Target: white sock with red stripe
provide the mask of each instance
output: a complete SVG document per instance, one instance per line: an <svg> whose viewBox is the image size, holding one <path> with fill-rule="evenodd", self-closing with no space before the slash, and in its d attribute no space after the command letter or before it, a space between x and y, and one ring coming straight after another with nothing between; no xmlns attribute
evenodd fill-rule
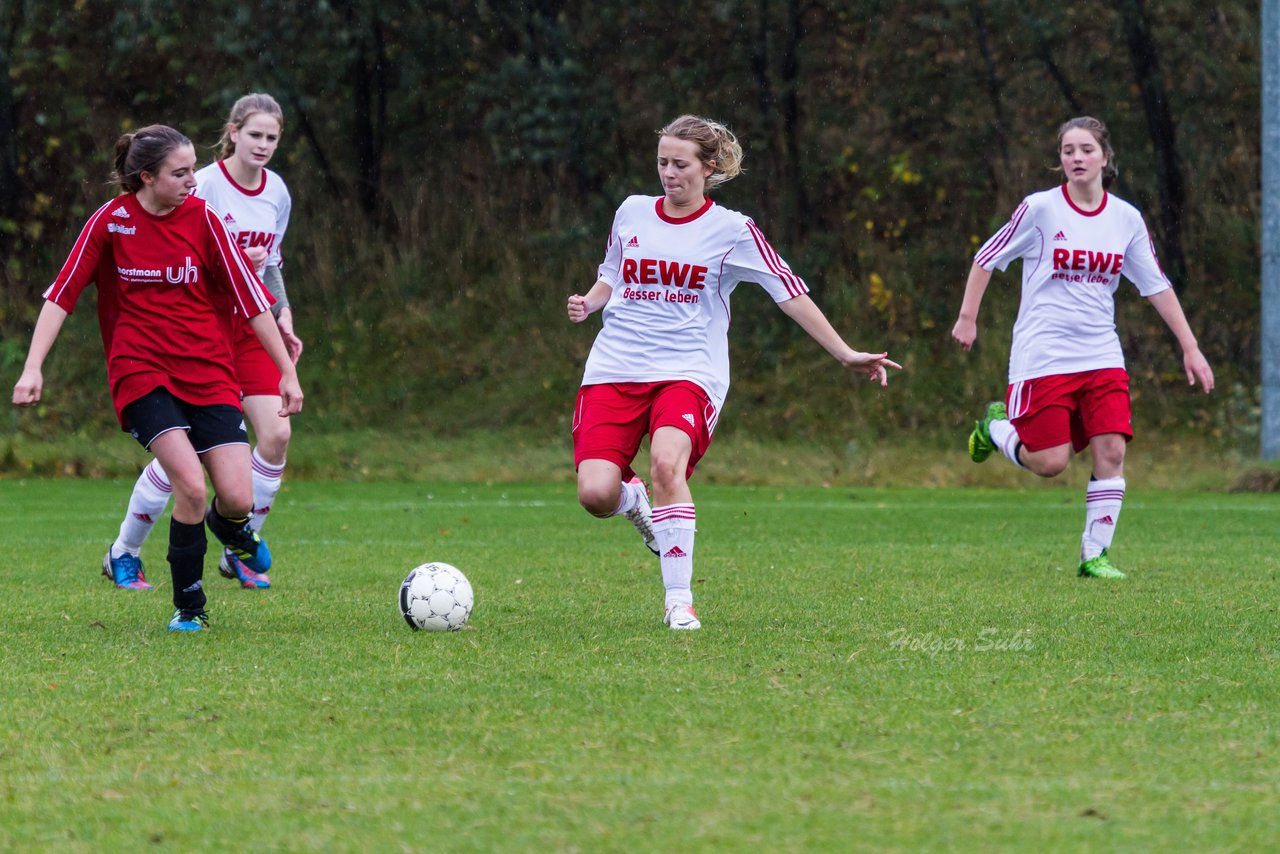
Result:
<svg viewBox="0 0 1280 854"><path fill-rule="evenodd" d="M111 556L116 559L126 552L138 556L143 544L157 521L162 515L172 494L172 487L166 474L156 458L152 458L139 476L130 499L127 514L121 524L118 536L111 548Z"/></svg>
<svg viewBox="0 0 1280 854"><path fill-rule="evenodd" d="M659 552L661 571L665 590L665 609L677 604L692 605L693 600L691 588L696 519L694 503L682 503L653 508L653 528Z"/></svg>
<svg viewBox="0 0 1280 854"><path fill-rule="evenodd" d="M253 511L250 515L250 527L256 532L260 532L276 496L280 489L285 466L284 461L277 466L265 461L254 447L251 457L253 504Z"/></svg>
<svg viewBox="0 0 1280 854"><path fill-rule="evenodd" d="M1104 550L1110 548L1124 497L1126 482L1122 476L1100 480L1092 480L1087 484L1086 505L1086 517L1081 546L1081 561L1097 557Z"/></svg>
<svg viewBox="0 0 1280 854"><path fill-rule="evenodd" d="M1022 445L1021 441L1014 426L1010 420L1004 419L990 421L988 428L992 441L1002 454L1020 468L1026 467L1018 458L1018 450Z"/></svg>
<svg viewBox="0 0 1280 854"><path fill-rule="evenodd" d="M621 515L633 509L637 505L639 496L645 495L645 486L637 480L621 482L621 486L619 503L612 516Z"/></svg>

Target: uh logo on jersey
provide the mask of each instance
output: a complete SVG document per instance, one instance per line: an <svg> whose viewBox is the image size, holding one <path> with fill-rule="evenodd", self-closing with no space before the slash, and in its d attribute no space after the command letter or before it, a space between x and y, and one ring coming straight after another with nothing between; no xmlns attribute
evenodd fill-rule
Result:
<svg viewBox="0 0 1280 854"><path fill-rule="evenodd" d="M622 279L624 284L656 287L661 289L655 290L626 287L622 296L629 299L694 304L699 302L699 294L690 292L705 289L705 281L708 271L706 266L649 258L625 258L622 264Z"/></svg>
<svg viewBox="0 0 1280 854"><path fill-rule="evenodd" d="M1096 252L1087 250L1060 248L1054 248L1052 255L1053 270L1052 279L1070 283L1110 284L1121 271L1124 260L1123 253Z"/></svg>

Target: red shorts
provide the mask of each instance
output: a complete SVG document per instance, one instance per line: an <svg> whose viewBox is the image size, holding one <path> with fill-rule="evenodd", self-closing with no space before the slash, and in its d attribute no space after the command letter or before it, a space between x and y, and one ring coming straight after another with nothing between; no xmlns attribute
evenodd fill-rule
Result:
<svg viewBox="0 0 1280 854"><path fill-rule="evenodd" d="M280 390L281 373L249 325L237 316L236 331L239 335L234 342L233 353L233 368L244 397L261 395L279 396Z"/></svg>
<svg viewBox="0 0 1280 854"><path fill-rule="evenodd" d="M625 481L636 475L631 465L645 435L651 435L660 427L668 426L680 428L690 437L693 445L686 472L686 478L691 477L697 463L708 449L717 414L706 392L695 383L686 380L652 383L612 383L582 386L577 397L572 428L576 469L586 459L602 459L618 465Z"/></svg>
<svg viewBox="0 0 1280 854"><path fill-rule="evenodd" d="M1024 447L1033 452L1070 443L1077 454L1086 447L1093 436L1111 433L1122 434L1127 441L1133 438L1128 374L1124 369L1113 368L1040 377L1011 384L1008 388L1006 402L1008 413Z"/></svg>

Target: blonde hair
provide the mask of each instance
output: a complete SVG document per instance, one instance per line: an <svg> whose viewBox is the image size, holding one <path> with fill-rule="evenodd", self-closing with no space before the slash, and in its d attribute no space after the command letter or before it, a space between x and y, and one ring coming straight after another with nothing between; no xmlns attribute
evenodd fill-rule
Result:
<svg viewBox="0 0 1280 854"><path fill-rule="evenodd" d="M113 160L114 169L113 182L128 192L137 192L144 186L140 175L145 172L155 175L171 152L179 148L192 145L190 139L171 127L157 124L144 127L133 133L127 133L119 137L115 145Z"/></svg>
<svg viewBox="0 0 1280 854"><path fill-rule="evenodd" d="M1092 135L1107 159L1107 163L1102 172L1103 185L1106 189L1117 179L1118 175L1115 154L1111 144L1109 131L1102 121L1089 116L1081 116L1069 120L1060 126L1057 137L1057 151L1061 151L1062 141L1066 133L1072 130L1079 129L1087 131ZM1054 171L1062 171L1060 166Z"/></svg>
<svg viewBox="0 0 1280 854"><path fill-rule="evenodd" d="M259 113L267 114L278 121L282 132L284 127L284 119L282 110L279 104L271 95L263 93L252 93L243 96L236 101L227 118L219 144L221 148L220 159L225 159L234 154L235 144L230 137L230 128L242 129L250 117Z"/></svg>
<svg viewBox="0 0 1280 854"><path fill-rule="evenodd" d="M707 190L720 186L740 174L743 156L742 147L732 132L722 124L706 118L692 115L683 115L668 123L658 134L692 142L697 146L699 159L704 164L714 164L712 175L707 178L705 186Z"/></svg>

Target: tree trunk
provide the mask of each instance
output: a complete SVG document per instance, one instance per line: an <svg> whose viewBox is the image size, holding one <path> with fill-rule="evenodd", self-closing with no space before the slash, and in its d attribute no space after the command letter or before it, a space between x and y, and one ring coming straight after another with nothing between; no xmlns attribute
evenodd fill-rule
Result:
<svg viewBox="0 0 1280 854"><path fill-rule="evenodd" d="M1185 188L1180 159L1175 142L1175 127L1160 70L1156 46L1143 0L1123 0L1119 5L1127 41L1150 133L1155 150L1161 209L1160 221L1163 234L1162 264L1173 285L1175 292L1181 294L1186 283L1187 269L1182 242L1182 220L1185 203Z"/></svg>

